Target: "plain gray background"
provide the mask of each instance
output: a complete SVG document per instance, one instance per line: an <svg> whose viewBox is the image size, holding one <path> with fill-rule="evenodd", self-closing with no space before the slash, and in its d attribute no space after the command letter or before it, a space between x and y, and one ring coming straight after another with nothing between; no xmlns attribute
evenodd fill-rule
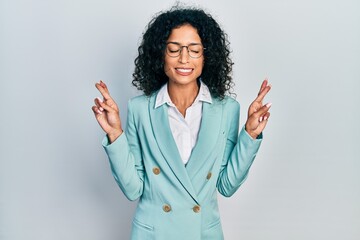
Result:
<svg viewBox="0 0 360 240"><path fill-rule="evenodd" d="M107 83L121 110L121 116L125 124L127 99L140 93L131 86L133 63L142 32L154 14L173 5L174 1L126 1L104 0L100 1L0 0L0 216L0 239L9 240L27 239L36 240L103 240L128 239L135 203L127 201L111 176L108 161L100 143L104 135L91 112L94 98L99 95L93 85L101 79ZM360 111L359 83L360 77L360 2L356 0L250 1L205 0L192 3L203 7L213 15L228 34L231 43L237 99L241 104L241 125L245 123L247 108L256 95L262 80L267 76L274 87L265 101L273 103L270 120L264 135L263 144L246 182L232 198L219 197L222 223L226 239L264 240L339 239L351 240L360 239L360 145L358 140Z"/></svg>

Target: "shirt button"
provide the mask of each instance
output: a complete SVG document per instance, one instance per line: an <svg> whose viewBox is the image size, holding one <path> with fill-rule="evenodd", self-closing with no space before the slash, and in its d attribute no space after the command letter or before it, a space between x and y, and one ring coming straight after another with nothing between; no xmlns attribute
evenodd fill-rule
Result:
<svg viewBox="0 0 360 240"><path fill-rule="evenodd" d="M156 175L160 174L160 168L156 167L153 168L153 173Z"/></svg>
<svg viewBox="0 0 360 240"><path fill-rule="evenodd" d="M211 177L213 175L211 174L213 173L209 172L206 177L208 181Z"/></svg>
<svg viewBox="0 0 360 240"><path fill-rule="evenodd" d="M163 207L163 211L166 212L170 212L171 210L171 206L167 204L164 204Z"/></svg>
<svg viewBox="0 0 360 240"><path fill-rule="evenodd" d="M196 205L193 207L193 211L196 213L199 213L201 209L200 210L200 206Z"/></svg>

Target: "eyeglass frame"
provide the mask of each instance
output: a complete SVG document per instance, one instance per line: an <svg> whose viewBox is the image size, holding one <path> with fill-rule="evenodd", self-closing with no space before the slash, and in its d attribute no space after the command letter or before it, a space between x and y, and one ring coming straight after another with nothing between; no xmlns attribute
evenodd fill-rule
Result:
<svg viewBox="0 0 360 240"><path fill-rule="evenodd" d="M194 59L197 59L203 56L204 55L204 51L206 50L201 43L192 43L188 45L180 45L179 43L175 42L168 42L166 43L166 47L165 51L169 57L174 58L179 57L181 54L184 47L186 48L189 56L190 57ZM189 46L196 46L194 45L198 45L202 46L202 53L199 57L195 57L191 56L189 49ZM170 56L169 52L168 54L168 50L167 45L169 44L173 44L178 45L180 49L178 50L180 50L178 55L176 56Z"/></svg>

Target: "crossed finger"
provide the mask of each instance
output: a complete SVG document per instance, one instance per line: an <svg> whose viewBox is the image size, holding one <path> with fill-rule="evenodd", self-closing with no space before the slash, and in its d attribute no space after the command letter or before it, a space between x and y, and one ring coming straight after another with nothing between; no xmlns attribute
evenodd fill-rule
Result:
<svg viewBox="0 0 360 240"><path fill-rule="evenodd" d="M260 94L267 85L268 84L268 80L266 77L265 79L262 83L258 94L259 96Z"/></svg>
<svg viewBox="0 0 360 240"><path fill-rule="evenodd" d="M268 81L269 80L265 79L262 84L260 90L256 99L255 100L255 101L260 102L262 102L267 93L270 91L271 87L271 85L268 85Z"/></svg>
<svg viewBox="0 0 360 240"><path fill-rule="evenodd" d="M99 82L101 83L96 83L95 85L96 87L99 91L103 97L105 101L109 100L113 100L112 99L110 95L107 87L105 83L101 81Z"/></svg>

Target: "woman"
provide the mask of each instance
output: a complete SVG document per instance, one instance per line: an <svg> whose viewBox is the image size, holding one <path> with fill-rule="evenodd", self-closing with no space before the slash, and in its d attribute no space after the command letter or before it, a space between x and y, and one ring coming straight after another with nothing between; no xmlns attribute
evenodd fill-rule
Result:
<svg viewBox="0 0 360 240"><path fill-rule="evenodd" d="M270 104L262 105L263 99L271 88L266 79L262 84L259 94L248 110L248 118L239 135L239 104L227 94L232 84L231 73L232 62L229 57L228 42L224 33L216 22L210 15L199 9L175 7L158 15L149 24L139 48L139 55L136 59L133 84L145 94L131 99L128 104L127 129L123 132L118 106L110 96L107 86L101 81L95 85L102 95L104 100L97 98L92 109L98 122L107 135L102 142L110 161L113 176L128 199L139 200L132 228L132 239L187 240L210 239L223 239L217 200L217 191L224 196L231 196L245 179L261 143L262 133L268 121Z"/></svg>

